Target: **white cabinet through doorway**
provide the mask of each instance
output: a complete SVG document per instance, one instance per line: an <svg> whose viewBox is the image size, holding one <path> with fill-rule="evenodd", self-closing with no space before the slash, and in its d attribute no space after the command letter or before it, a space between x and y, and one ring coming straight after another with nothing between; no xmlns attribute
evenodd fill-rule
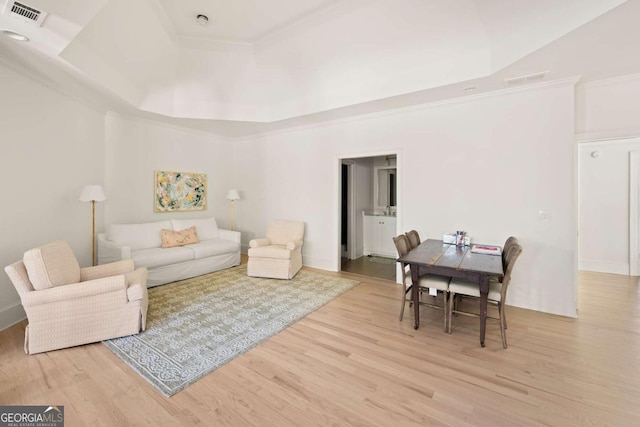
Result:
<svg viewBox="0 0 640 427"><path fill-rule="evenodd" d="M393 242L393 238L396 234L396 217L392 216L368 215L364 215L364 228L363 233L364 255L376 255L394 258L397 256L395 246Z"/></svg>

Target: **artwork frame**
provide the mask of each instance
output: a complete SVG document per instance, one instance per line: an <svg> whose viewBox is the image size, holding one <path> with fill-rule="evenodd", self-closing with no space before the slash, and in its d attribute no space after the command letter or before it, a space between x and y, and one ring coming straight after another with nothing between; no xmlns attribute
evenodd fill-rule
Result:
<svg viewBox="0 0 640 427"><path fill-rule="evenodd" d="M154 211L157 213L191 211L201 211L207 209L207 174L203 173L182 172L158 170L154 174L155 178L154 185L155 190Z"/></svg>

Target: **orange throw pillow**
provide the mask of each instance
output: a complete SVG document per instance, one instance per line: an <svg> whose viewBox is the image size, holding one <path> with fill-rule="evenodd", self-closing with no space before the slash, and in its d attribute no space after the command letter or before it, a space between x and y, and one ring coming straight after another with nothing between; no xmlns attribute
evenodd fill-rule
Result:
<svg viewBox="0 0 640 427"><path fill-rule="evenodd" d="M196 232L196 226L191 227L180 231L175 231L163 229L161 231L162 248L167 248L197 243L199 242Z"/></svg>

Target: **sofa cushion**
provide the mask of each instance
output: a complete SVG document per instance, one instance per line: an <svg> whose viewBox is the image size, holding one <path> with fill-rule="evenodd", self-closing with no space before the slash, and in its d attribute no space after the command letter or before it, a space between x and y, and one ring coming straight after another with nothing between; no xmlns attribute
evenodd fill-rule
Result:
<svg viewBox="0 0 640 427"><path fill-rule="evenodd" d="M161 232L162 248L169 248L179 246L183 246L198 243L199 241L196 231L195 225L191 227L183 230L177 231L163 229Z"/></svg>
<svg viewBox="0 0 640 427"><path fill-rule="evenodd" d="M161 229L172 229L171 220L148 223L130 224L112 224L107 227L107 239L124 246L129 246L132 251L151 248L159 248L161 245Z"/></svg>
<svg viewBox="0 0 640 427"><path fill-rule="evenodd" d="M172 248L152 248L132 251L131 255L136 268L142 267L151 268L179 263L182 262L193 260L195 256L195 252L187 247L174 247Z"/></svg>
<svg viewBox="0 0 640 427"><path fill-rule="evenodd" d="M42 290L57 286L71 284L80 282L80 267L71 249L65 241L59 240L40 247L29 250L24 255L23 260L29 279L35 290Z"/></svg>
<svg viewBox="0 0 640 427"><path fill-rule="evenodd" d="M188 229L187 228L194 226L196 227L196 232L200 240L219 239L219 232L215 218L211 217L212 218L190 219L171 219L173 231Z"/></svg>
<svg viewBox="0 0 640 427"><path fill-rule="evenodd" d="M207 257L238 252L240 249L240 245L236 242L220 239L212 239L210 240L203 240L199 243L193 245L189 245L188 248L194 251L196 259L206 258Z"/></svg>
<svg viewBox="0 0 640 427"><path fill-rule="evenodd" d="M287 259L291 259L291 250L287 249L285 245L270 245L268 246L262 246L249 249L248 254L249 257L266 258Z"/></svg>

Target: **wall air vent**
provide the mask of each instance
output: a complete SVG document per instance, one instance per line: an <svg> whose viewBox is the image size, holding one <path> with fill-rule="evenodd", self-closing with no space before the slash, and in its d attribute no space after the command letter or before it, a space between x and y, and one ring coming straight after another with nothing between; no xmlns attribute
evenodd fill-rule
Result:
<svg viewBox="0 0 640 427"><path fill-rule="evenodd" d="M536 80L540 80L546 77L549 71L542 71L544 72L539 72L531 74L510 78L505 79L504 81L507 86L529 83Z"/></svg>
<svg viewBox="0 0 640 427"><path fill-rule="evenodd" d="M3 14L15 18L19 19L26 23L32 24L38 26L42 25L48 13L35 8L24 3L13 0L8 0L4 9Z"/></svg>

